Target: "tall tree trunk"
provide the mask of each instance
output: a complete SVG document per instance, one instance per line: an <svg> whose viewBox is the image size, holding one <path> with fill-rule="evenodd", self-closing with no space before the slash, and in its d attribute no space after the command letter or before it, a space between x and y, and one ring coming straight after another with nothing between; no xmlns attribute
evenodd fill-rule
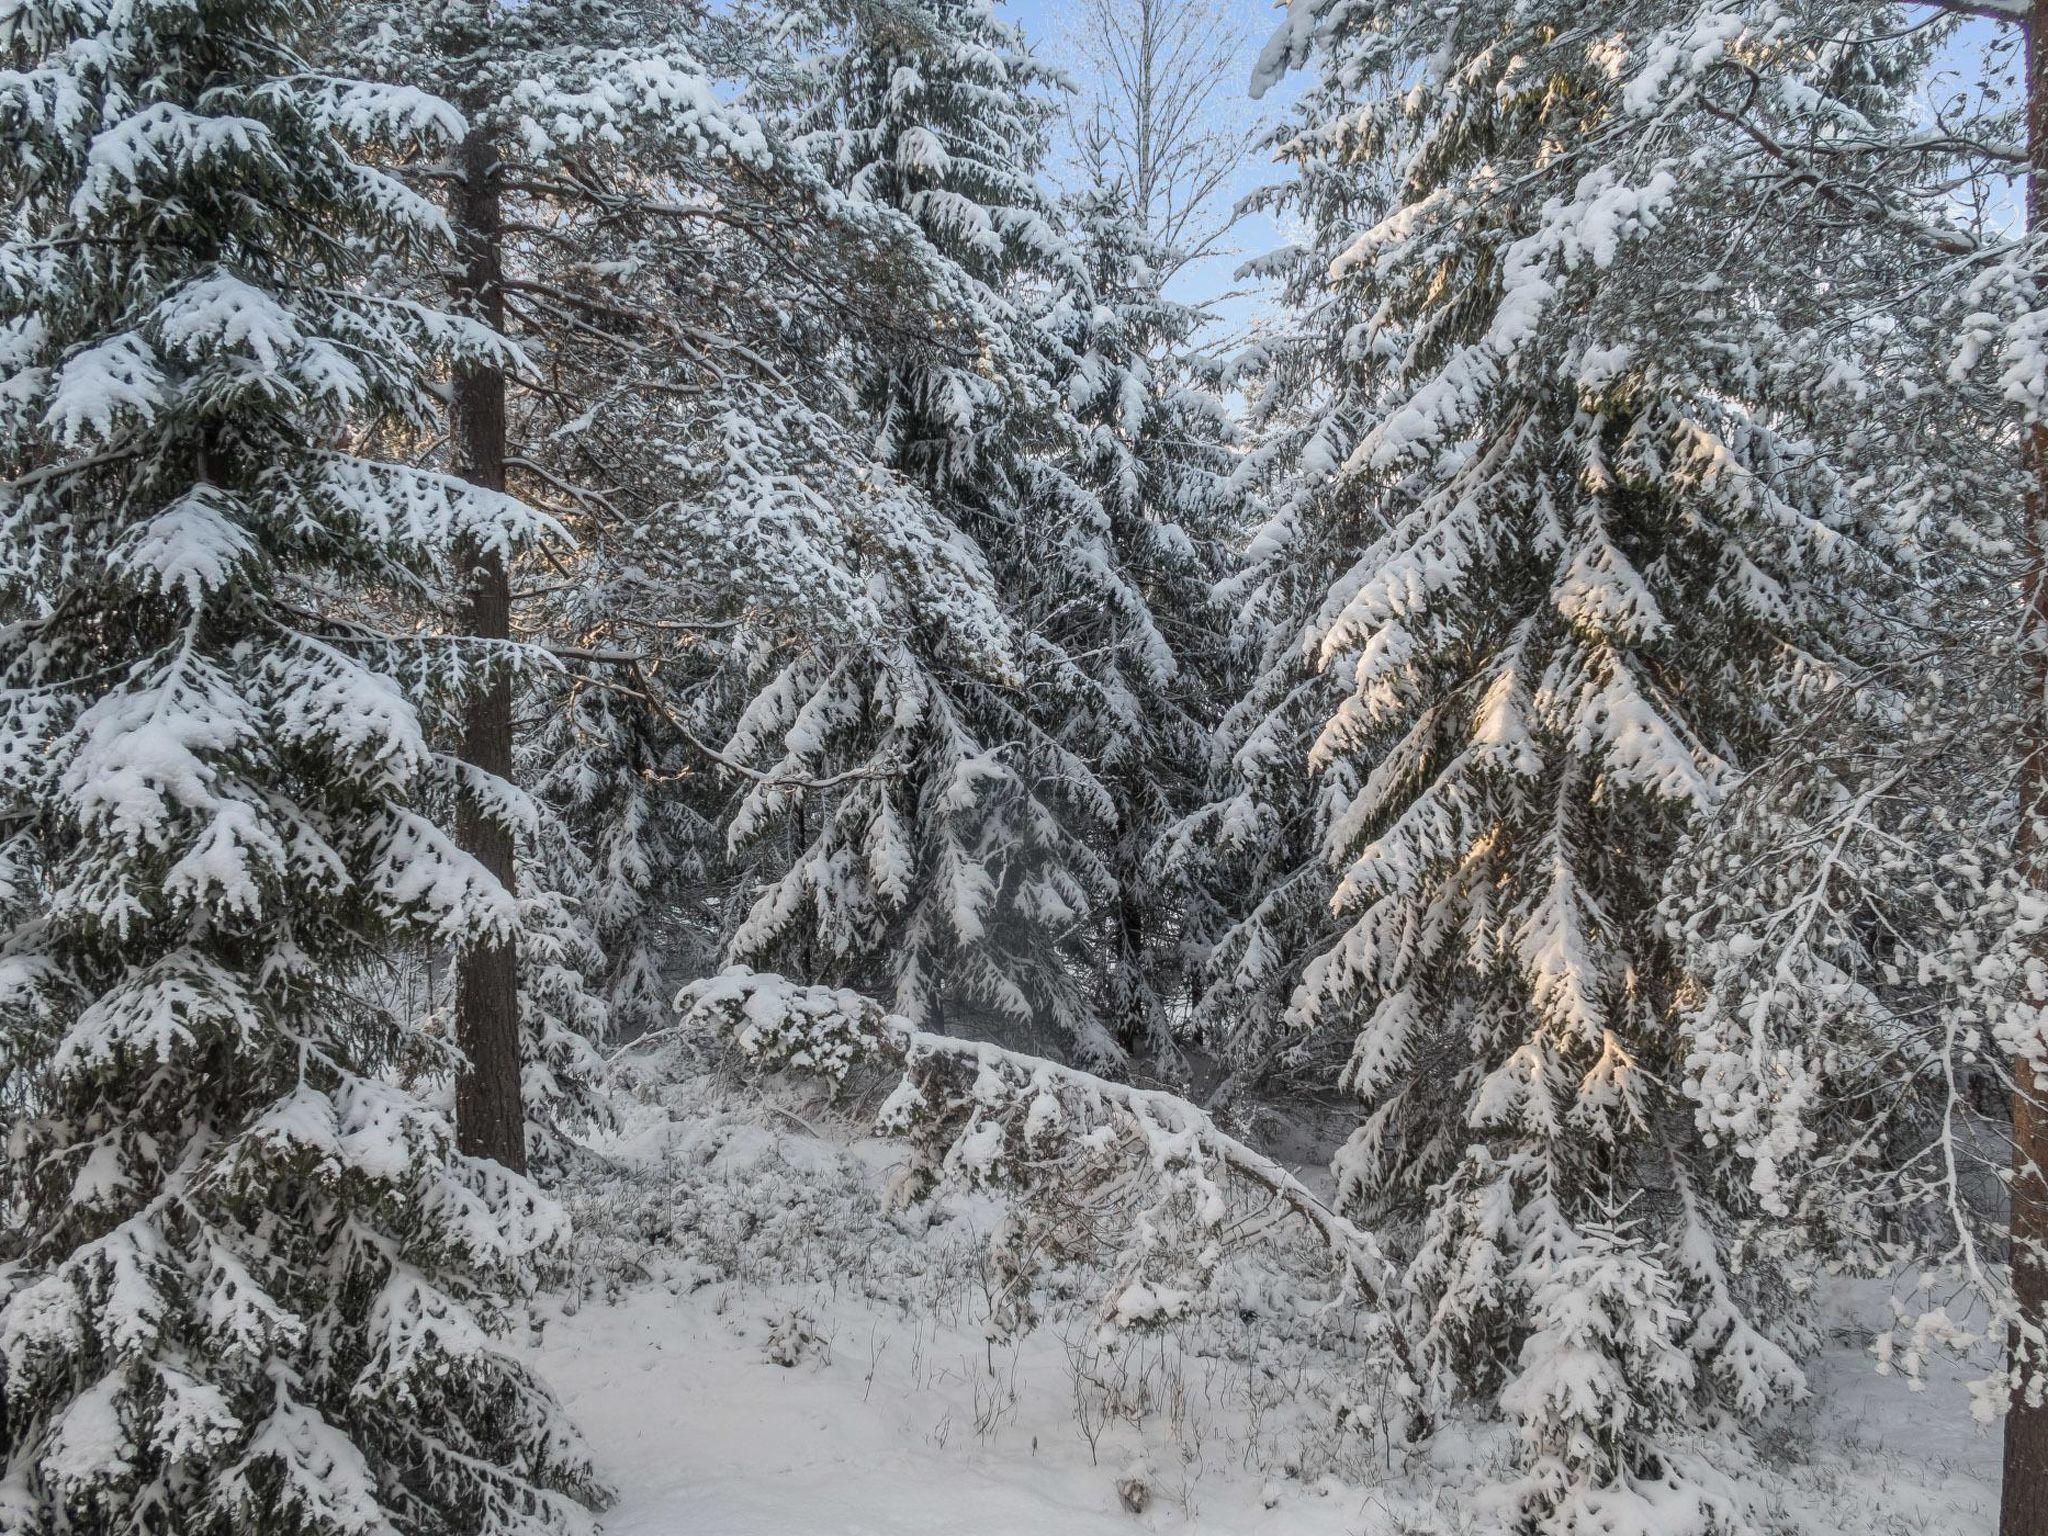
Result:
<svg viewBox="0 0 2048 1536"><path fill-rule="evenodd" d="M2024 1055L2013 1063L2012 1166L2009 1262L2020 1320L2010 1333L2009 1356L2015 1379L2005 1429L2000 1536L2048 1536L2048 1401L2043 1328L2048 1322L2048 1088ZM2018 857L2023 875L2036 890L2048 890L2048 526L2048 425L2027 427L2023 448L2029 484L2023 512L2027 570L2022 636L2030 693L2025 728ZM2027 220L2030 235L2048 234L2048 79L2048 0L2034 0L2025 38L2029 166Z"/></svg>
<svg viewBox="0 0 2048 1536"><path fill-rule="evenodd" d="M457 959L456 1038L464 1056L456 1091L457 1144L461 1150L523 1172L526 1168L515 940L499 944L467 946ZM460 181L450 207L461 267L459 300L467 313L502 331L501 218L498 159L489 135L473 130L458 149ZM472 484L503 491L506 483L506 391L502 368L470 366L459 371L453 387L452 430L459 474ZM505 668L494 667L486 684L472 692L466 704L461 759L479 772L510 781L513 775L511 678ZM465 539L456 554L467 584L462 627L468 635L488 642L510 639L510 577L502 553ZM515 890L513 833L465 788L458 793L457 842L511 892Z"/></svg>

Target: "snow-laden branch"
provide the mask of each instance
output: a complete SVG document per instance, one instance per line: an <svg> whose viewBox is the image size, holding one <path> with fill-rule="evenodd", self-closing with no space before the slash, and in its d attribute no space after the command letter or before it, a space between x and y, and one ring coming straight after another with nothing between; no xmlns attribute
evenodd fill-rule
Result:
<svg viewBox="0 0 2048 1536"><path fill-rule="evenodd" d="M2032 0L1922 0L1934 10L1996 22L2023 25L2030 19L2033 7Z"/></svg>
<svg viewBox="0 0 2048 1536"><path fill-rule="evenodd" d="M1117 1280L1101 1308L1105 1323L1128 1328L1173 1321L1200 1308L1207 1282L1231 1246L1261 1239L1287 1218L1298 1218L1325 1251L1346 1295L1366 1310L1373 1367L1384 1369L1418 1430L1425 1399L1422 1375L1395 1325L1385 1292L1394 1270L1375 1239L1329 1206L1278 1163L1222 1131L1205 1111L1171 1093L1134 1087L992 1044L927 1033L860 994L735 967L684 989L677 1001L685 1026L709 1027L759 1066L806 1071L840 1085L857 1065L903 1072L877 1117L878 1132L910 1140L918 1155L897 1189L912 1199L950 1178L1012 1194L1020 1212L994 1239L997 1264L1011 1279L991 1321L1004 1330L1029 1317L1021 1294L1036 1257L1074 1252L1076 1234L1110 1253Z"/></svg>

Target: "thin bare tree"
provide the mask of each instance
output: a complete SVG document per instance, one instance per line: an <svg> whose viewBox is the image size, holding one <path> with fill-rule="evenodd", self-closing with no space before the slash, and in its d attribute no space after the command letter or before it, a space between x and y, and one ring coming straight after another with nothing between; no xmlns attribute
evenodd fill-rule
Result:
<svg viewBox="0 0 2048 1536"><path fill-rule="evenodd" d="M1243 23L1227 0L1078 0L1067 39L1068 49L1088 75L1073 103L1069 127L1074 180L1085 188L1122 184L1148 235L1170 254L1161 281L1188 264L1220 253L1235 216L1226 193L1253 144L1243 86L1245 35Z"/></svg>

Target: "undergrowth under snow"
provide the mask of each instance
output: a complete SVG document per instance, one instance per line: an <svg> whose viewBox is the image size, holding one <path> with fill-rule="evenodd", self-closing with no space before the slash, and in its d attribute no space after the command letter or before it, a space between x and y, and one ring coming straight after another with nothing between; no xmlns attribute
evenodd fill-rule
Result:
<svg viewBox="0 0 2048 1536"><path fill-rule="evenodd" d="M1394 1449L1376 1430L1373 1403L1352 1398L1345 1337L1335 1312L1268 1314L1256 1286L1239 1286L1234 1304L1155 1332L1128 1334L1100 1327L1098 1279L1076 1265L1047 1274L1034 1327L1012 1340L990 1337L984 1252L1002 1208L985 1196L956 1194L891 1211L884 1192L905 1148L861 1135L862 1109L782 1086L737 1086L711 1065L665 1053L632 1063L629 1107L570 1174L564 1191L577 1227L573 1263L536 1305L533 1358L587 1433L618 1496L604 1523L613 1536L859 1536L1196 1531L1222 1536L1474 1536L1498 1527L1492 1487L1508 1474L1506 1427L1453 1421L1419 1450ZM1772 1437L1770 1464L1748 1469L1770 1523L1789 1536L1973 1536L1995 1525L1997 1438L1972 1424L1963 1387L1944 1378L1918 1392L1873 1370L1863 1343L1882 1296L1843 1286L1829 1353L1812 1368L1813 1400Z"/></svg>

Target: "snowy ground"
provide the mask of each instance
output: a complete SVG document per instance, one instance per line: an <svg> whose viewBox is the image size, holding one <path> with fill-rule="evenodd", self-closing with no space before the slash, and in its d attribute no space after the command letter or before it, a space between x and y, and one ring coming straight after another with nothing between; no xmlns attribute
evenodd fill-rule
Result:
<svg viewBox="0 0 2048 1536"><path fill-rule="evenodd" d="M994 1214L966 1206L935 1226L881 1216L879 1193L895 1148L810 1134L777 1110L775 1130L707 1088L680 1122L651 1107L605 1148L633 1171L624 1183L595 1180L573 1195L594 1277L541 1305L537 1361L586 1432L619 1497L604 1523L613 1536L1020 1536L1193 1531L1222 1536L1445 1536L1488 1529L1485 1488L1507 1449L1495 1430L1440 1432L1426 1459L1395 1457L1329 1425L1330 1386L1296 1350L1277 1371L1187 1355L1166 1339L1103 1355L1079 1296L1018 1342L990 1345L980 1325L977 1228ZM1841 1342L1814 1368L1815 1408L1789 1430L1766 1485L1773 1523L1790 1536L1978 1536L1995 1526L1997 1443L1969 1420L1962 1390L1948 1379L1918 1394L1870 1369L1850 1313L1869 1315L1877 1296L1843 1293ZM1144 1510L1127 1510L1118 1485L1134 1475L1144 1483Z"/></svg>
<svg viewBox="0 0 2048 1536"><path fill-rule="evenodd" d="M785 1536L792 1532L842 1532L849 1536L954 1536L958 1533L1128 1533L1133 1524L1114 1487L1121 1465L1091 1464L1085 1443L1065 1412L1064 1361L1036 1360L1018 1373L1018 1402L988 1402L1011 1383L991 1383L974 1339L944 1334L923 1339L885 1317L840 1314L830 1358L779 1369L763 1359L764 1320L696 1301L645 1293L556 1326L543 1357L548 1373L594 1439L623 1494L606 1523L613 1536ZM1258 1483L1246 1480L1198 1490L1198 1529L1332 1531L1358 1530L1364 1502L1346 1495L1318 1522L1304 1525L1293 1510L1258 1508ZM1186 1526L1185 1504L1178 1498L1143 1517L1151 1529ZM990 1407L1001 1410L1003 1423L988 1424Z"/></svg>

